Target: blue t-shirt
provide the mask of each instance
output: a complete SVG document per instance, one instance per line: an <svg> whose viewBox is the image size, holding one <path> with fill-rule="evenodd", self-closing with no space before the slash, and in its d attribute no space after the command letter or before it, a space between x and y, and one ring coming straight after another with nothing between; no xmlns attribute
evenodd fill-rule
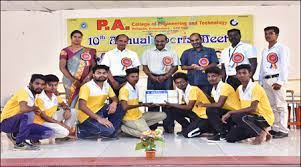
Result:
<svg viewBox="0 0 301 167"><path fill-rule="evenodd" d="M189 66L193 64L197 64L200 65L199 62L201 58L204 58L208 60L209 62L209 64L214 63L219 63L217 58L215 50L212 48L202 47L202 50L200 51L199 52L192 48L184 51L181 57L181 65L184 66ZM207 78L207 74L203 72L200 70L188 70L187 76L188 74L188 80L191 85L197 85L195 86L202 85L209 85L208 79Z"/></svg>

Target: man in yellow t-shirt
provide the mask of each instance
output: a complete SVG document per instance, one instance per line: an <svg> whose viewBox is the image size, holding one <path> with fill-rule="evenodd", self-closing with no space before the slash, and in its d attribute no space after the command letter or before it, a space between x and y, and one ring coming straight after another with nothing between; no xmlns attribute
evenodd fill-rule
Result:
<svg viewBox="0 0 301 167"><path fill-rule="evenodd" d="M222 117L222 121L226 124L229 117L236 125L227 133L226 140L229 142L234 142L242 140L249 138L256 137L252 144L260 144L266 140L267 141L271 139L271 135L267 132L267 128L273 125L274 119L274 114L271 107L267 96L263 88L257 83L252 82L251 77L251 66L246 64L236 66L237 75L238 79L243 84L238 87L237 91L239 94L241 105L241 109L237 110L233 110L228 112Z"/></svg>
<svg viewBox="0 0 301 167"><path fill-rule="evenodd" d="M207 119L206 108L196 105L196 104L200 102L206 104L210 102L205 94L201 89L196 86L192 86L188 83L188 79L187 74L179 72L173 76L173 80L177 88L183 91L184 98L185 104L174 104L166 102L163 106L167 107L172 108L173 115L175 119L182 127L182 131L176 134L182 134L184 137L189 138L200 136L203 133L210 132L211 128ZM186 118L190 118L189 122Z"/></svg>
<svg viewBox="0 0 301 167"><path fill-rule="evenodd" d="M224 140L227 132L230 128L232 126L227 126L221 122L221 117L229 111L232 110L238 110L240 107L240 103L238 95L232 86L222 81L222 70L218 67L211 67L206 69L206 71L208 78L209 83L213 86L211 93L211 95L213 99L212 103L208 104L203 104L201 103L197 104L201 106L207 108L206 111L210 125L214 128L215 132L215 135L208 137L209 142L210 141L219 141Z"/></svg>
<svg viewBox="0 0 301 167"><path fill-rule="evenodd" d="M39 115L35 115L34 123L40 124L47 127L51 128L54 132L54 138L63 138L75 133L71 130L73 129L71 128L75 126L76 118L76 113L75 109L70 109L68 106L59 95L57 95L56 96L59 79L56 75L48 74L50 75L45 75L45 79L46 85L43 91L37 97L35 102L37 106L41 109L42 113Z"/></svg>
<svg viewBox="0 0 301 167"><path fill-rule="evenodd" d="M93 79L85 84L80 88L78 104L76 106L78 110L78 114L77 117L79 121L77 134L77 137L83 139L94 138L113 139L117 139L117 133L121 125L122 120L124 113L122 109L121 105L118 105L118 99L115 94L112 88L107 81L108 75L109 67L102 65L98 65L92 68L93 74ZM108 97L113 101L109 106L105 102Z"/></svg>
<svg viewBox="0 0 301 167"><path fill-rule="evenodd" d="M34 116L34 112L37 114L41 113L41 110L36 106L34 106L35 99L35 95L41 93L44 87L45 83L44 76L40 74L33 74L30 81L29 86L21 89L14 94L5 105L3 110L1 114L1 131L7 133L8 138L14 143L14 149L23 150L36 150L40 148L25 141L28 140L36 140L49 138L53 135L53 131L49 128L38 124L33 123Z"/></svg>
<svg viewBox="0 0 301 167"><path fill-rule="evenodd" d="M139 109L139 107L143 106L147 107L151 107L155 106L153 104L141 103L139 105L138 91L136 87L136 85L139 79L139 69L137 68L131 68L126 70L126 76L127 82L120 90L119 95L119 99L124 110L125 110L125 114L123 118L123 125L121 126L121 130L125 133L135 137L141 137L142 133L145 131L150 130L149 126L153 125L165 119L167 115L163 112L148 112L142 113Z"/></svg>

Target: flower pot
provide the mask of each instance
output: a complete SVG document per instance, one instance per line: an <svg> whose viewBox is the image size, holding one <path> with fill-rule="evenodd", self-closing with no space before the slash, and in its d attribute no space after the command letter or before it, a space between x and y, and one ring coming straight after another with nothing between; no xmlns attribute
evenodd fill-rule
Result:
<svg viewBox="0 0 301 167"><path fill-rule="evenodd" d="M155 159L155 155L156 151L154 150L150 150L152 151L145 151L146 155L146 159L149 160L154 160Z"/></svg>

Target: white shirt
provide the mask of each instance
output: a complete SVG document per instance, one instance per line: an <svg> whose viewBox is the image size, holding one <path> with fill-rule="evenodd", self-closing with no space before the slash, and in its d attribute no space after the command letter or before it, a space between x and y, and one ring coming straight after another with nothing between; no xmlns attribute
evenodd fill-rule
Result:
<svg viewBox="0 0 301 167"><path fill-rule="evenodd" d="M26 85L25 90L29 96L29 98L27 102L27 105L31 107L34 106L35 101L35 97L29 88L28 88Z"/></svg>
<svg viewBox="0 0 301 167"><path fill-rule="evenodd" d="M176 66L180 65L180 61L178 56L175 51L165 48L167 47L163 48L160 52L156 47L152 47L154 48L147 49L143 54L141 57L141 61L142 65L147 65L151 73L160 75L163 74L167 73L171 68L172 66Z"/></svg>
<svg viewBox="0 0 301 167"><path fill-rule="evenodd" d="M125 76L126 74L125 70L129 68L133 68L141 65L140 61L138 57L137 53L127 49L125 49L122 51L118 50L120 49L115 48L115 49L109 51L104 55L103 59L100 64L110 67L110 70L113 76ZM124 66L121 61L125 58L127 58L131 60L131 65L130 65L127 67Z"/></svg>
<svg viewBox="0 0 301 167"><path fill-rule="evenodd" d="M214 86L211 91L211 95L212 95L216 103L217 101L218 103L219 97L220 99L221 89L222 87L225 83L221 81L217 84L216 89Z"/></svg>
<svg viewBox="0 0 301 167"><path fill-rule="evenodd" d="M241 85L237 88L239 93L239 96L240 100L244 100L248 101L252 100L252 92L253 88L257 85L253 82L252 81L251 79L250 79L245 90L243 92L243 85Z"/></svg>
<svg viewBox="0 0 301 167"><path fill-rule="evenodd" d="M262 55L261 67L259 77L260 82L263 83L262 80L263 82L264 77L268 75L272 75L279 74L278 80L277 83L281 85L283 85L288 79L288 73L289 55L289 51L287 47L277 42L278 43L274 44L270 49L266 48L263 50ZM273 59L268 60L268 57Z"/></svg>
<svg viewBox="0 0 301 167"><path fill-rule="evenodd" d="M126 88L129 92L129 100L135 99L139 99L138 94L138 90L136 86L134 87L129 83L127 82L125 85Z"/></svg>
<svg viewBox="0 0 301 167"><path fill-rule="evenodd" d="M231 76L236 75L236 72L235 67L242 64L250 64L249 60L247 59L256 58L256 48L249 44L241 42L240 42L233 48L231 44L229 47L224 49L221 54L221 57L220 62L224 64L227 76ZM241 61L233 62L233 59L237 57L237 55L243 56L241 57Z"/></svg>
<svg viewBox="0 0 301 167"><path fill-rule="evenodd" d="M48 97L44 90L40 93L42 94L37 95L37 98L41 99L43 101L45 108L45 109L49 109L55 106L58 106L59 105L57 96L54 94L53 93L51 98Z"/></svg>

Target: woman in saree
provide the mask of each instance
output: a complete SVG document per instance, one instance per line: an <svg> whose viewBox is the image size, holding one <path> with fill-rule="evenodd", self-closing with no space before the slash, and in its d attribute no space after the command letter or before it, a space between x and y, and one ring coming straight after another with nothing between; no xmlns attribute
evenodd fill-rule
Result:
<svg viewBox="0 0 301 167"><path fill-rule="evenodd" d="M74 30L70 35L71 39L71 45L61 50L60 57L60 62L59 64L60 70L63 74L63 85L65 89L66 95L66 99L70 107L74 108L76 103L78 99L79 88L84 84L89 81L92 77L92 68L96 63L96 50L94 49L85 47L81 45L82 38L83 36L82 32L78 30Z"/></svg>

